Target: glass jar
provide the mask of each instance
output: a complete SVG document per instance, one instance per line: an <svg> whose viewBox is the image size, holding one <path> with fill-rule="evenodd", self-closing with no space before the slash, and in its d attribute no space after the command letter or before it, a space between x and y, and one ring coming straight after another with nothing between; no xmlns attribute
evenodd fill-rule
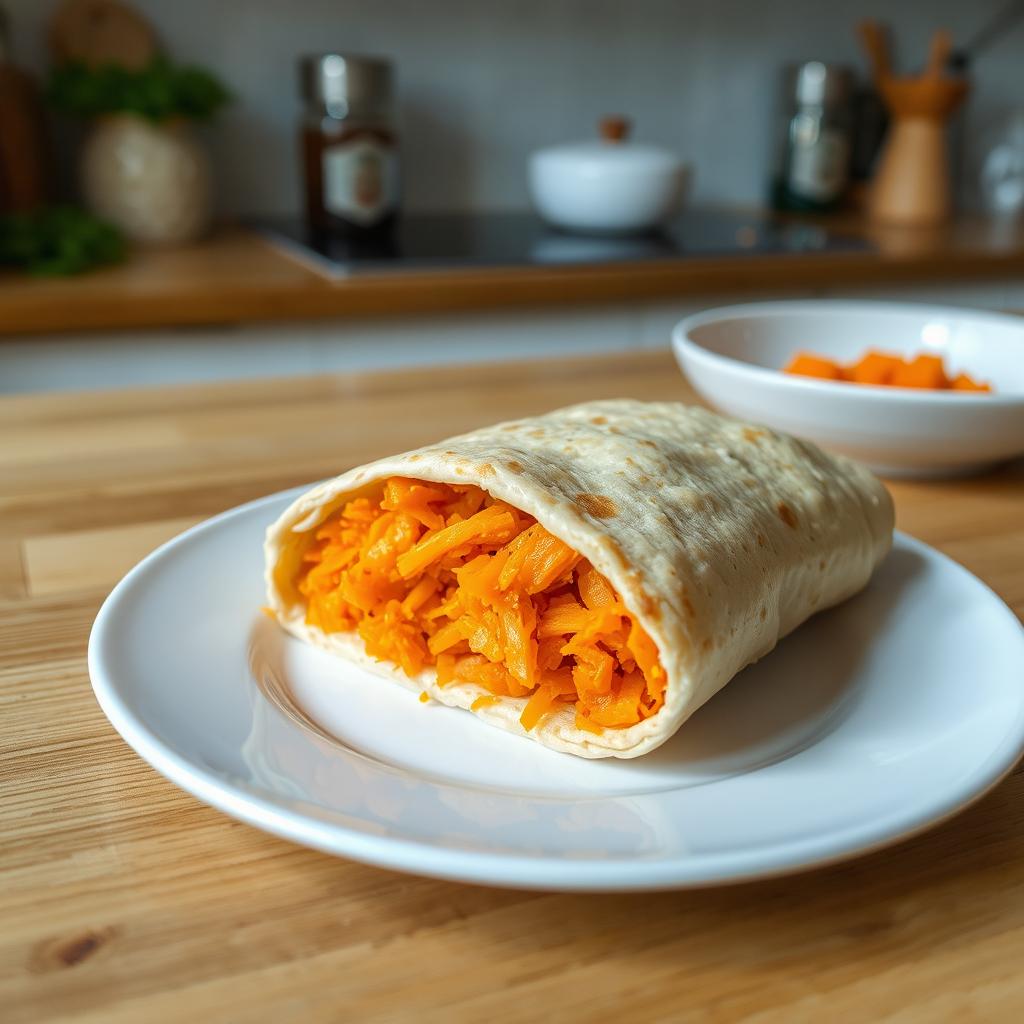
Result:
<svg viewBox="0 0 1024 1024"><path fill-rule="evenodd" d="M980 178L981 197L986 211L998 217L1010 219L1024 216L1024 109L1014 111L1004 123L1002 133L988 151L983 163Z"/></svg>
<svg viewBox="0 0 1024 1024"><path fill-rule="evenodd" d="M812 61L786 68L784 136L781 159L773 190L773 201L776 208L827 212L842 201L849 181L852 125L851 102L853 75L846 67Z"/></svg>
<svg viewBox="0 0 1024 1024"><path fill-rule="evenodd" d="M392 67L389 61L377 58L332 53L305 57L300 63L301 85L306 107L301 133L307 218L311 227L323 232L362 233L386 228L393 220L399 205L399 182L397 144L394 128Z"/></svg>

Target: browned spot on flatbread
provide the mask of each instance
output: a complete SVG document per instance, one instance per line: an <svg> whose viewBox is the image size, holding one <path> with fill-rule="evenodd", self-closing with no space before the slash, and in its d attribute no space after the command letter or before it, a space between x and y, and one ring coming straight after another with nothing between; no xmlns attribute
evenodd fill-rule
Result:
<svg viewBox="0 0 1024 1024"><path fill-rule="evenodd" d="M481 476L493 476L497 474L492 464L488 462L483 464L479 467L478 471Z"/></svg>
<svg viewBox="0 0 1024 1024"><path fill-rule="evenodd" d="M710 638L704 638L701 645L701 649L704 651L710 651L714 645Z"/></svg>
<svg viewBox="0 0 1024 1024"><path fill-rule="evenodd" d="M515 431L521 429L521 424L517 423L513 423L504 425L499 429L510 432Z"/></svg>
<svg viewBox="0 0 1024 1024"><path fill-rule="evenodd" d="M652 621L658 621L661 617L661 610L659 605L644 589L642 575L634 570L628 574L629 581L636 590L637 595L635 599L636 608L646 618Z"/></svg>
<svg viewBox="0 0 1024 1024"><path fill-rule="evenodd" d="M793 529L798 528L798 521L796 515L788 505L784 502L779 502L777 506L777 511L780 518L786 525Z"/></svg>
<svg viewBox="0 0 1024 1024"><path fill-rule="evenodd" d="M638 443L647 447L653 448L657 448L657 444L649 439L640 439Z"/></svg>
<svg viewBox="0 0 1024 1024"><path fill-rule="evenodd" d="M524 468L521 463L516 460L508 460L506 464L507 468L513 473L518 474L523 474Z"/></svg>
<svg viewBox="0 0 1024 1024"><path fill-rule="evenodd" d="M599 415L591 418L590 422L595 425L604 425L608 422L606 417Z"/></svg>
<svg viewBox="0 0 1024 1024"><path fill-rule="evenodd" d="M762 622L766 619L767 615L767 611L766 607L762 606L760 610L759 616Z"/></svg>
<svg viewBox="0 0 1024 1024"><path fill-rule="evenodd" d="M641 614L651 621L658 621L661 617L661 610L659 604L643 591L640 591L639 600Z"/></svg>
<svg viewBox="0 0 1024 1024"><path fill-rule="evenodd" d="M763 534L758 533L756 539L757 539L757 543L759 547L764 547L766 544L766 540Z"/></svg>
<svg viewBox="0 0 1024 1024"><path fill-rule="evenodd" d="M690 601L688 597L684 595L682 601L684 607L688 615L695 618L695 611L691 601Z"/></svg>
<svg viewBox="0 0 1024 1024"><path fill-rule="evenodd" d="M755 429L749 427L745 427L742 432L744 439L752 443L756 443L759 438L766 436L764 431Z"/></svg>
<svg viewBox="0 0 1024 1024"><path fill-rule="evenodd" d="M615 517L618 513L617 507L612 499L604 495L594 494L584 492L576 495L575 500L576 505L595 518L605 519Z"/></svg>
<svg viewBox="0 0 1024 1024"><path fill-rule="evenodd" d="M826 568L826 561L823 559L819 561L819 570L823 572Z"/></svg>
<svg viewBox="0 0 1024 1024"><path fill-rule="evenodd" d="M542 438L546 436L543 430L536 429L528 432L528 436L534 438Z"/></svg>
<svg viewBox="0 0 1024 1024"><path fill-rule="evenodd" d="M628 568L629 564L627 559L617 542L611 538L606 538L604 546L623 568Z"/></svg>
<svg viewBox="0 0 1024 1024"><path fill-rule="evenodd" d="M624 461L627 464L634 467L638 464L631 457L627 456Z"/></svg>
<svg viewBox="0 0 1024 1024"><path fill-rule="evenodd" d="M418 454L413 454L408 456L408 462L414 462L419 461L422 457Z"/></svg>

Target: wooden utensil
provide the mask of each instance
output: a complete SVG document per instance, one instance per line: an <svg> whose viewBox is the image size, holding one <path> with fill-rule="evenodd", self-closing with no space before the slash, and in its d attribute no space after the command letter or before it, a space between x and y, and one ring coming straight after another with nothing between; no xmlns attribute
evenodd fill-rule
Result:
<svg viewBox="0 0 1024 1024"><path fill-rule="evenodd" d="M918 226L933 225L947 220L953 209L945 124L967 94L970 85L964 77L948 77L945 73L952 47L951 35L945 30L938 30L932 37L927 66L920 76L896 77L892 71L884 30L875 22L865 21L860 26L861 41L873 67L875 84L891 115L892 123L871 188L868 203L869 217L877 222Z"/></svg>
<svg viewBox="0 0 1024 1024"><path fill-rule="evenodd" d="M119 0L65 0L53 17L50 28L50 44L56 64L78 61L92 67L113 64L134 70L144 67L155 57L159 50L156 33L148 21L131 7Z"/></svg>

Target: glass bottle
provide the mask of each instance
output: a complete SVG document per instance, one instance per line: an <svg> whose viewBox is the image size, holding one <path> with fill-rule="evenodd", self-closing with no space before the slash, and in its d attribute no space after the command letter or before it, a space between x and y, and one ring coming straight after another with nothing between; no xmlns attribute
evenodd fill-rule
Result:
<svg viewBox="0 0 1024 1024"><path fill-rule="evenodd" d="M773 190L773 201L776 208L815 211L825 211L835 208L842 200L849 181L852 119L851 102L852 76L848 68L812 61L787 68L785 93L786 109L782 155Z"/></svg>
<svg viewBox="0 0 1024 1024"><path fill-rule="evenodd" d="M316 231L346 234L380 231L392 222L399 206L399 169L393 109L393 78L391 62L378 58L333 53L304 57L300 65L302 90L306 106L301 133L308 223Z"/></svg>

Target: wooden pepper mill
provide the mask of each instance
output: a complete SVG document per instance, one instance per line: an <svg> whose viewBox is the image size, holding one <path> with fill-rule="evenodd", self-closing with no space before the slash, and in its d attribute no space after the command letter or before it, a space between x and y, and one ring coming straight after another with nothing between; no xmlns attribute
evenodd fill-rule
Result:
<svg viewBox="0 0 1024 1024"><path fill-rule="evenodd" d="M914 226L932 226L949 219L953 206L947 140L947 121L967 95L969 84L964 77L950 77L944 74L951 50L951 36L944 30L937 31L932 40L928 64L922 75L897 77L892 72L888 50L882 29L877 23L866 21L859 26L862 40L873 66L875 84L890 114L891 123L869 194L868 213L871 220L881 223Z"/></svg>

